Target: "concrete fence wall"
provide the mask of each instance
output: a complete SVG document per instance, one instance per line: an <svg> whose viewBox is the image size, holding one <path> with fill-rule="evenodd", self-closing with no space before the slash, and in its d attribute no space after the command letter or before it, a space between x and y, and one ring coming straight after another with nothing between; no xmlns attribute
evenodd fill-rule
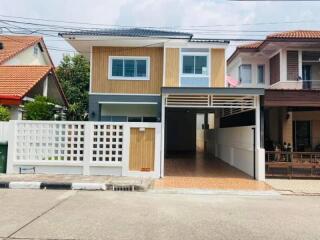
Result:
<svg viewBox="0 0 320 240"><path fill-rule="evenodd" d="M215 129L207 130L205 134L205 139L207 143L207 151L216 157L224 161L251 176L253 176L253 143L254 137L253 126L246 126L244 127L221 128Z"/></svg>
<svg viewBox="0 0 320 240"><path fill-rule="evenodd" d="M0 142L7 142L9 137L9 122L6 122L0 121Z"/></svg>
<svg viewBox="0 0 320 240"><path fill-rule="evenodd" d="M82 122L60 121L10 121L7 126L10 130L8 137L9 150L8 154L7 173L18 173L21 171L31 172L34 168L36 173L67 174L102 175L135 176L160 177L160 157L161 135L161 123L148 123L142 122L138 123L120 122L113 123L105 122ZM151 128L155 129L154 169L148 172L132 171L129 170L130 153L130 129L137 128L143 132L145 128Z"/></svg>

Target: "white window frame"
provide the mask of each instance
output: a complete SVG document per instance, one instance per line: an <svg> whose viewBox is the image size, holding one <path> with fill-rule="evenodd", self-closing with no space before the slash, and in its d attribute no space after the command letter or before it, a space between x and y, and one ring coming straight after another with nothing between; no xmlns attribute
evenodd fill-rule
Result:
<svg viewBox="0 0 320 240"><path fill-rule="evenodd" d="M109 56L108 63L108 79L111 80L144 80L142 81L150 80L150 57L148 56ZM134 77L116 76L112 76L112 63L114 59L127 60L146 60L146 77ZM124 69L123 70L124 72Z"/></svg>
<svg viewBox="0 0 320 240"><path fill-rule="evenodd" d="M246 84L252 84L253 82L253 67L251 63L242 63L244 64L240 64L238 68L238 71L240 83L241 85ZM242 81L241 72L241 67L244 66L250 66L251 73L250 76L250 82L244 82Z"/></svg>
<svg viewBox="0 0 320 240"><path fill-rule="evenodd" d="M210 61L209 63L210 56L210 52L181 52L180 57L180 78L183 77L192 77L196 78L197 77L201 78L205 77L209 77L210 73ZM183 73L183 57L186 56L206 56L207 58L207 74L189 74Z"/></svg>

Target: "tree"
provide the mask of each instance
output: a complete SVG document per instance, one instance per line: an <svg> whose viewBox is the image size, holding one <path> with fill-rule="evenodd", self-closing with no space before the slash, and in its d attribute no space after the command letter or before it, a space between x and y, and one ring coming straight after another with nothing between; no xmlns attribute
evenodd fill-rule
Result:
<svg viewBox="0 0 320 240"><path fill-rule="evenodd" d="M66 54L57 69L57 75L60 81L65 94L70 105L69 106L66 116L68 120L86 120L88 115L88 93L89 87L90 69L90 65L88 60L86 60L84 56L80 55L71 56Z"/></svg>
<svg viewBox="0 0 320 240"><path fill-rule="evenodd" d="M25 114L25 119L28 120L55 120L55 115L56 111L55 110L55 106L54 102L46 97L42 96L37 96L34 101L26 103L24 106Z"/></svg>
<svg viewBox="0 0 320 240"><path fill-rule="evenodd" d="M0 105L0 121L9 121L10 119L10 112L8 108Z"/></svg>

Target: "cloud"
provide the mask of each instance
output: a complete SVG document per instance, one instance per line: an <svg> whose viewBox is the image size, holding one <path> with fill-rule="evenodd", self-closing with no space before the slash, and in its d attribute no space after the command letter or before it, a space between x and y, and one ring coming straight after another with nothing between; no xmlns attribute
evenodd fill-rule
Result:
<svg viewBox="0 0 320 240"><path fill-rule="evenodd" d="M104 24L107 26L116 25L167 27L177 30L178 26L181 30L194 32L196 36L218 38L234 38L243 36L251 38L263 38L266 33L250 33L238 32L245 30L258 30L271 31L295 29L319 29L318 22L309 22L318 19L317 15L320 10L320 2L305 2L301 1L289 2L262 1L264 2L250 1L200 0L96 0L58 0L52 1L26 0L1 0L0 14L5 15L53 19L64 21L89 22ZM300 21L298 20L310 21L308 22L291 24L247 25L246 24L266 22ZM66 49L72 49L65 43L52 38L46 43L50 46ZM62 52L58 51L50 51L56 64L59 62L62 56ZM234 47L229 48L228 53L230 54ZM222 31L228 34L221 35Z"/></svg>

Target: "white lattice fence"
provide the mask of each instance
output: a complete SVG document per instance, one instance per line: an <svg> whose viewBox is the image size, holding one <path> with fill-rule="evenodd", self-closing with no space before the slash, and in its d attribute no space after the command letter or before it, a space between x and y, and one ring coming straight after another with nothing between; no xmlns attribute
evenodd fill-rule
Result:
<svg viewBox="0 0 320 240"><path fill-rule="evenodd" d="M94 126L93 133L92 156L92 162L114 162L121 163L123 156L123 125L110 124L100 123L95 123Z"/></svg>
<svg viewBox="0 0 320 240"><path fill-rule="evenodd" d="M31 122L25 121L27 122L17 122L15 128L16 135L15 138L16 142L15 155L15 161L41 161L74 162L79 162L84 160L84 130L85 126L84 124L70 123L45 123Z"/></svg>
<svg viewBox="0 0 320 240"><path fill-rule="evenodd" d="M74 174L97 175L130 175L128 168L130 141L130 128L155 128L160 132L160 123L125 123L90 122L26 121L10 121L9 126L10 130L9 139L9 146L7 170L8 173L16 173L29 167L35 168L38 173ZM157 134L157 142L160 142L161 134ZM158 176L158 168L153 175ZM155 156L158 162L161 156ZM160 143L155 147L160 150ZM156 155L160 155L160 151L156 151Z"/></svg>

